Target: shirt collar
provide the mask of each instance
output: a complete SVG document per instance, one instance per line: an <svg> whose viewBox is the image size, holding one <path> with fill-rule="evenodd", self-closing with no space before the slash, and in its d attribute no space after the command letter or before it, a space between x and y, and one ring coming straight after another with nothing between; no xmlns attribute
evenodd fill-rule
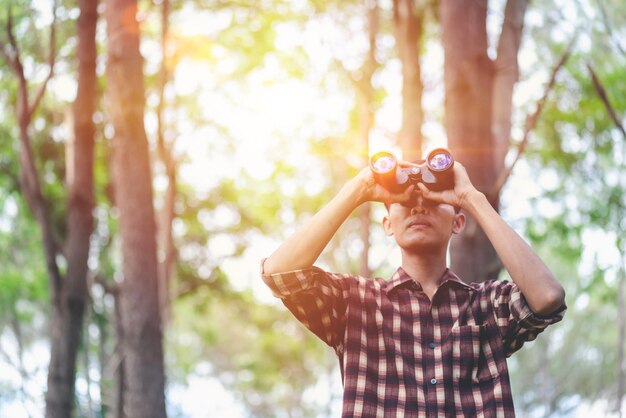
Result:
<svg viewBox="0 0 626 418"><path fill-rule="evenodd" d="M414 283L418 290L422 290L421 284L406 273L402 267L399 267L389 280L385 282L384 287L386 292L391 292L400 287L412 283ZM467 290L474 290L472 287L462 281L457 275L447 268L442 276L437 282L437 289L447 283L451 285L466 289Z"/></svg>

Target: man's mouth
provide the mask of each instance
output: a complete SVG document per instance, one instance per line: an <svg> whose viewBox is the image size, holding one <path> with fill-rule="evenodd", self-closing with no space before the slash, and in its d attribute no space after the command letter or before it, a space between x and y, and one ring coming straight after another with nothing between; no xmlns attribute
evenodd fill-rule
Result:
<svg viewBox="0 0 626 418"><path fill-rule="evenodd" d="M431 226L430 222L427 221L423 219L413 219L408 222L407 227L408 228L414 227L417 228L422 228L429 227Z"/></svg>

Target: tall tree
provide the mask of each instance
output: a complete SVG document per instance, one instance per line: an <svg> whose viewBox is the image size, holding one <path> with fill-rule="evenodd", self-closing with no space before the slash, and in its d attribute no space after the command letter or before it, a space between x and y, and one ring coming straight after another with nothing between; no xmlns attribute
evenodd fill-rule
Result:
<svg viewBox="0 0 626 418"><path fill-rule="evenodd" d="M119 296L122 326L124 338L123 343L125 382L125 412L132 417L145 417L156 418L165 416L163 347L159 305L155 215L153 203L149 154L144 122L144 98L143 60L139 50L140 30L137 18L137 0L106 0L106 13L108 48L107 76L108 109L115 132L113 140L113 180L115 191L115 202L119 210L119 227L122 244L122 260L123 279L121 283Z"/></svg>
<svg viewBox="0 0 626 418"><path fill-rule="evenodd" d="M423 21L424 11L417 6L413 0L393 0L393 22L397 48L402 67L403 86L402 91L402 126L398 136L398 142L403 151L403 158L408 161L412 161L421 158L422 146L422 139L421 128L423 121L423 112L421 103L423 88L420 63L420 45L423 29Z"/></svg>
<svg viewBox="0 0 626 418"><path fill-rule="evenodd" d="M367 56L357 75L352 75L351 78L356 89L359 120L359 149L363 150L364 157L369 155L369 138L374 122L374 88L372 84L372 78L378 66L376 58L376 38L378 33L379 17L378 0L368 0L366 6L368 36L369 46ZM359 263L359 274L365 277L371 277L371 270L369 266L370 233L371 221L371 208L369 203L359 208L358 215L360 222L360 237L363 244L363 249Z"/></svg>
<svg viewBox="0 0 626 418"><path fill-rule="evenodd" d="M173 223L176 213L175 208L177 173L177 167L173 152L173 141L166 141L165 134L166 129L164 113L167 105L165 93L165 89L169 79L167 47L169 24L170 4L169 0L161 0L161 47L162 55L159 73L158 90L159 100L156 111L157 115L157 149L159 157L163 165L168 182L165 192L161 211L158 217L158 246L160 250L159 269L159 297L163 323L169 320L171 299L170 291L176 255L173 233Z"/></svg>
<svg viewBox="0 0 626 418"><path fill-rule="evenodd" d="M79 88L74 109L74 139L68 142L68 181L69 192L67 216L68 232L66 245L60 245L52 220L51 204L44 195L38 170L30 132L31 123L45 93L49 80L53 77L56 58L56 21L57 3L53 3L53 19L50 29L47 68L47 75L34 96L30 96L30 87L24 67L22 53L15 35L12 7L8 9L7 27L8 43L0 45L3 56L10 65L18 80L18 104L16 111L20 136L20 187L30 210L40 227L49 278L52 315L50 322L51 353L48 374L48 384L46 398L46 417L70 417L74 401L74 388L77 356L86 301L86 278L89 243L92 227L93 185L93 143L94 131L92 116L95 109L95 63L96 59L95 32L97 17L97 2L81 1L78 25L78 68ZM67 274L64 278L57 263L57 257L62 254L66 255L68 261Z"/></svg>
<svg viewBox="0 0 626 418"><path fill-rule="evenodd" d="M80 14L77 21L77 49L78 89L73 108L74 138L69 138L66 146L67 184L69 191L67 203L67 254L68 262L67 273L62 288L61 305L53 308L51 358L48 376L48 391L46 397L46 417L70 417L74 401L74 388L77 357L87 298L87 264L90 246L90 238L93 227L94 183L93 179L95 126L92 119L96 108L97 87L96 68L96 28L98 16L98 1L86 0L79 0Z"/></svg>
<svg viewBox="0 0 626 418"><path fill-rule="evenodd" d="M488 0L465 2L450 0L441 0L440 11L445 59L444 69L445 91L445 124L450 149L458 160L464 164L478 189L490 196L490 202L497 210L499 206L499 196L490 193L504 168L504 158L510 142L512 97L513 88L518 78L518 65L517 56L519 49L527 0L507 0L497 52L499 56L493 61L488 55L487 17ZM472 219L468 219L468 223L463 233L451 240L452 269L467 281L482 281L497 277L501 266L493 248L484 233Z"/></svg>

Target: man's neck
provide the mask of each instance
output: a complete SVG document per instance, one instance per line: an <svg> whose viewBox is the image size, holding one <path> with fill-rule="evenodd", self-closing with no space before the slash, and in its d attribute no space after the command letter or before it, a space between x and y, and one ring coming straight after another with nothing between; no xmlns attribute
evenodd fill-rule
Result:
<svg viewBox="0 0 626 418"><path fill-rule="evenodd" d="M402 258L402 267L404 271L416 281L422 285L422 288L434 289L447 268L446 259L446 252L437 253L433 254L428 252L410 253L403 251Z"/></svg>

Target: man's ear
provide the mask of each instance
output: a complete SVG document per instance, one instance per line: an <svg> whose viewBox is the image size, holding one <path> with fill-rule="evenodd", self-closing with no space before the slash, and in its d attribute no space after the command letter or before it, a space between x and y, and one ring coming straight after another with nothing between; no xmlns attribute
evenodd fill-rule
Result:
<svg viewBox="0 0 626 418"><path fill-rule="evenodd" d="M452 233L455 234L459 234L464 230L466 223L466 219L464 214L460 212L455 214L453 223L452 228Z"/></svg>
<svg viewBox="0 0 626 418"><path fill-rule="evenodd" d="M388 214L383 217L382 224L386 234L389 236L391 236L393 235L393 231L391 227L391 222Z"/></svg>

